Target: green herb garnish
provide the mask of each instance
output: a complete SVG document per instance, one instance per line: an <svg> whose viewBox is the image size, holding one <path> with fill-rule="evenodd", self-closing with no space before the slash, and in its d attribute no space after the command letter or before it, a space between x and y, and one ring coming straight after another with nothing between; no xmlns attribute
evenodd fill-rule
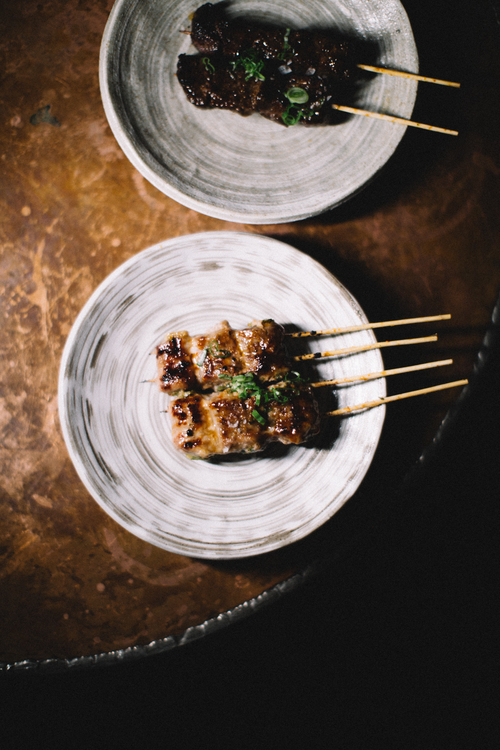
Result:
<svg viewBox="0 0 500 750"><path fill-rule="evenodd" d="M196 366L201 367L204 363L208 355L212 356L214 358L221 358L223 359L230 356L231 354L230 350L220 349L220 343L216 340L212 340L203 350L199 358L196 362Z"/></svg>
<svg viewBox="0 0 500 750"><path fill-rule="evenodd" d="M207 72L211 73L211 74L215 73L215 68L209 57L204 57L203 56L202 61Z"/></svg>
<svg viewBox="0 0 500 750"><path fill-rule="evenodd" d="M293 87L288 90L285 93L286 98L293 104L304 104L309 100L309 96L306 90L300 87Z"/></svg>
<svg viewBox="0 0 500 750"><path fill-rule="evenodd" d="M292 126L297 124L304 115L302 109L297 108L295 105L290 103L282 115L282 120L286 126Z"/></svg>
<svg viewBox="0 0 500 750"><path fill-rule="evenodd" d="M283 44L283 51L277 56L284 61L292 51L291 45L289 43L289 35L291 31L290 27L285 29Z"/></svg>
<svg viewBox="0 0 500 750"><path fill-rule="evenodd" d="M243 400L253 397L255 401L255 405L260 408L267 407L273 402L281 404L287 403L291 400L292 391L302 384L306 382L296 370L285 374L282 382L286 382L286 386L278 386L268 385L259 381L252 372L233 376L226 374L219 374L219 380L228 381L217 390L226 390L233 393L236 393L239 398ZM266 423L264 416L255 408L251 413L253 418L257 420L261 425Z"/></svg>
<svg viewBox="0 0 500 750"><path fill-rule="evenodd" d="M266 425L266 419L255 409L253 409L251 414L254 419L262 425Z"/></svg>
<svg viewBox="0 0 500 750"><path fill-rule="evenodd" d="M311 111L303 108L297 107L298 104L304 104L309 100L309 96L306 90L300 87L292 87L285 92L285 97L288 99L290 103L282 115L282 119L285 125L292 126L298 123L302 117L304 117L311 113Z"/></svg>
<svg viewBox="0 0 500 750"><path fill-rule="evenodd" d="M219 379L229 381L227 385L223 386L223 390L228 390L237 393L240 399L245 399L251 396L255 396L264 390L263 386L257 381L252 373L249 373L232 376L225 374L220 374Z"/></svg>
<svg viewBox="0 0 500 750"><path fill-rule="evenodd" d="M216 340L214 340L208 344L207 350L210 355L214 357L223 358L230 356L231 354L230 350L220 349L220 343Z"/></svg>
<svg viewBox="0 0 500 750"><path fill-rule="evenodd" d="M245 80L248 80L252 78L259 80L264 81L265 77L262 72L264 66L264 62L257 51L253 49L250 49L240 55L237 60L231 62L231 67L235 70L242 67L245 72Z"/></svg>
<svg viewBox="0 0 500 750"><path fill-rule="evenodd" d="M283 113L282 115L282 119L285 125L290 126L296 125L302 118L307 118L311 117L315 114L318 114L318 110L323 106L325 99L321 99L316 104L316 108L306 108L297 106L297 103L290 103Z"/></svg>
<svg viewBox="0 0 500 750"><path fill-rule="evenodd" d="M208 354L208 350L206 346L203 350L199 359L196 363L196 366L201 367L203 364Z"/></svg>

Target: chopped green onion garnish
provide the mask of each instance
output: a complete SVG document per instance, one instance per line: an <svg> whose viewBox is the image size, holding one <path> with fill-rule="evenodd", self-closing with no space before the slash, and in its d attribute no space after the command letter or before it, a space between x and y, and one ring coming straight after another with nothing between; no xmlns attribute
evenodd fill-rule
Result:
<svg viewBox="0 0 500 750"><path fill-rule="evenodd" d="M197 366L200 367L202 366L208 354L208 349L205 347L203 350L201 355L199 359L196 363Z"/></svg>
<svg viewBox="0 0 500 750"><path fill-rule="evenodd" d="M292 126L297 124L300 120L303 115L302 111L296 107L291 103L287 108L282 115L282 120L286 126Z"/></svg>
<svg viewBox="0 0 500 750"><path fill-rule="evenodd" d="M280 388L274 388L269 390L272 398L279 403L286 403L290 401L289 397L284 389Z"/></svg>
<svg viewBox="0 0 500 750"><path fill-rule="evenodd" d="M286 55L293 51L289 43L289 35L291 31L290 27L285 29L283 44L283 51L277 56L284 61L288 55Z"/></svg>
<svg viewBox="0 0 500 750"><path fill-rule="evenodd" d="M204 57L203 56L202 61L206 70L210 73L215 73L215 68L211 61L209 57Z"/></svg>
<svg viewBox="0 0 500 750"><path fill-rule="evenodd" d="M262 425L266 425L266 420L262 416L257 410L253 410L252 413L252 417L258 422Z"/></svg>
<svg viewBox="0 0 500 750"><path fill-rule="evenodd" d="M294 104L304 104L309 100L309 96L306 90L300 87L293 87L286 91L285 95L290 102Z"/></svg>
<svg viewBox="0 0 500 750"><path fill-rule="evenodd" d="M248 80L253 77L258 80L265 81L265 76L261 73L264 66L264 61L259 56L258 52L253 49L248 50L231 63L234 70L240 67L246 72L245 80Z"/></svg>
<svg viewBox="0 0 500 750"><path fill-rule="evenodd" d="M207 352L213 357L224 358L230 356L231 352L220 348L220 343L216 340L212 340L209 344L207 348Z"/></svg>

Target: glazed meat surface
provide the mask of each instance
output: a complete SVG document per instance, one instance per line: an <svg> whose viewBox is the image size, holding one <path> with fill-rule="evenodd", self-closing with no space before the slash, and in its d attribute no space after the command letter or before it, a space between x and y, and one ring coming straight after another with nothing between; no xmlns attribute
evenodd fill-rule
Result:
<svg viewBox="0 0 500 750"><path fill-rule="evenodd" d="M223 3L215 4L208 3L198 8L192 17L191 38L194 45L200 53L207 54L217 53L230 57L236 57L249 49L254 49L264 60L273 60L292 67L294 73L300 75L312 71L318 75L344 80L351 79L355 74L355 50L352 42L339 39L331 33L308 30L297 30L268 27L259 24L237 20L230 20L227 15Z"/></svg>
<svg viewBox="0 0 500 750"><path fill-rule="evenodd" d="M177 73L178 79L189 101L196 106L203 108L217 108L235 111L245 116L255 112L266 118L287 125L287 113L293 114L299 111L287 98L287 92L299 88L307 93L307 107L300 107L301 119L310 124L323 122L331 116L331 108L327 105L332 95L332 86L328 81L318 76L289 74L285 76L279 72L278 66L267 65L264 80L252 77L248 78L244 68L233 68L231 61L224 57L217 56L180 55L178 62Z"/></svg>
<svg viewBox="0 0 500 750"><path fill-rule="evenodd" d="M290 369L283 343L284 335L283 327L271 320L255 321L246 329L233 330L225 320L213 330L205 334L192 337L185 331L168 334L163 343L157 347L157 380L160 388L164 393L175 394L181 391L201 390L205 391L224 384L221 379L245 373L255 374L262 382L282 379Z"/></svg>
<svg viewBox="0 0 500 750"><path fill-rule="evenodd" d="M200 54L179 56L177 70L178 79L189 101L198 107L230 109L244 115L256 112L265 117L285 125L293 125L300 121L307 124L319 124L331 121L332 111L329 103L333 97L342 99L355 75L355 51L352 43L337 39L331 34L314 31L273 28L247 22L231 20L227 17L223 3L215 5L208 3L198 8L193 17L191 32L192 42Z"/></svg>
<svg viewBox="0 0 500 750"><path fill-rule="evenodd" d="M249 453L259 451L272 442L280 442L286 444L300 444L319 431L319 415L318 406L310 388L306 386L292 387L287 383L281 383L274 386L278 394L264 407L254 395L243 398L229 391L207 394L191 394L174 399L170 405L173 441L176 448L192 457L201 458L232 453Z"/></svg>

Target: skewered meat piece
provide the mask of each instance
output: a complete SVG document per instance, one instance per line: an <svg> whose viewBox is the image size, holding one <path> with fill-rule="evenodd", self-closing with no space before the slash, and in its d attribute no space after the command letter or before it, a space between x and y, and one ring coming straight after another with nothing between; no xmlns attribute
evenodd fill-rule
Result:
<svg viewBox="0 0 500 750"><path fill-rule="evenodd" d="M243 373L253 373L262 381L278 380L283 378L290 369L283 343L284 339L284 328L271 320L253 321L248 328L237 330L230 327L227 321L223 321L212 331L202 335L192 337L184 331L169 334L163 343L157 347L157 379L161 391L174 395L180 391L207 390L221 385L221 376L230 377Z"/></svg>
<svg viewBox="0 0 500 750"><path fill-rule="evenodd" d="M223 4L214 5L207 3L195 12L192 23L191 38L200 55L179 55L177 67L177 77L189 101L198 107L230 109L244 115L256 112L267 118L288 126L301 122L314 125L330 122L336 117L329 104L331 98L347 100L350 83L355 80L355 56L353 44L345 40L339 41L331 34L305 30L278 29L227 18Z"/></svg>
<svg viewBox="0 0 500 750"><path fill-rule="evenodd" d="M243 68L231 70L230 61L215 55L212 61L208 56L190 55L179 55L177 67L177 77L189 101L196 106L206 108L219 108L232 110L244 115L249 115L254 111L258 111L259 105L265 98L266 89L269 89L269 80L263 81L256 78L246 79L246 74Z"/></svg>
<svg viewBox="0 0 500 750"><path fill-rule="evenodd" d="M228 58L220 56L180 55L178 60L177 77L189 101L197 107L229 109L246 116L255 111L268 119L281 123L295 124L286 117L297 117L310 124L322 123L332 118L332 109L327 105L332 95L332 86L328 80L317 76L297 75L293 74L283 75L275 64L267 65L262 79L250 76L243 67L236 66ZM288 97L290 91L300 92L304 98L303 105L294 105Z"/></svg>
<svg viewBox="0 0 500 750"><path fill-rule="evenodd" d="M170 405L173 441L176 448L192 457L201 458L232 453L249 453L259 451L272 442L280 442L286 444L300 444L319 431L319 410L311 388L306 386L290 387L290 383L279 383L273 387L277 395L264 407L258 404L259 399L255 394L242 399L238 394L229 391L207 394L192 394L174 399Z"/></svg>
<svg viewBox="0 0 500 750"><path fill-rule="evenodd" d="M224 3L214 4L206 3L195 11L192 21L191 39L198 51L205 54L217 52L226 56L235 57L252 48L267 60L274 60L289 67L297 75L303 75L312 70L316 75L332 77L341 80L351 79L355 74L356 69L355 50L352 42L337 39L333 34L309 30L280 29L228 18Z"/></svg>

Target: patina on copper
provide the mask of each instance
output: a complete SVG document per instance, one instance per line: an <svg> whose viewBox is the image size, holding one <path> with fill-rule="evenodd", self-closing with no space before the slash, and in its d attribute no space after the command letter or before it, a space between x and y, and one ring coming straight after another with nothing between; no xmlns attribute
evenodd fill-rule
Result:
<svg viewBox="0 0 500 750"><path fill-rule="evenodd" d="M55 658L67 659L137 646L180 633L257 596L297 572L326 549L342 549L370 519L431 439L457 393L445 392L389 409L378 454L360 493L326 527L302 543L263 558L216 564L187 559L156 548L127 533L103 512L83 487L68 457L57 415L57 376L63 346L77 314L94 289L117 265L154 243L186 233L225 229L256 231L282 238L320 260L353 292L372 320L450 312L453 319L439 327L440 343L432 353L455 358L443 380L469 376L500 286L500 223L497 210L500 194L499 112L492 99L499 65L497 38L482 14L460 12L447 0L432 10L433 29L427 27L427 3L404 3L415 29L421 60L433 75L464 83L460 92L420 89L415 118L460 129L459 138L410 131L384 173L364 193L334 212L295 224L261 227L234 225L198 214L157 192L127 161L111 134L102 107L98 83L99 44L112 2L6 0L0 50L5 67L0 96L3 126L0 131L2 221L0 225L1 357L0 426L1 431L0 662ZM481 54L474 48L465 71L456 52L462 38L481 40ZM399 351L384 358L388 366L422 360L418 354ZM423 387L437 380L431 371L405 380L404 387ZM450 31L443 46L437 44L439 32Z"/></svg>

